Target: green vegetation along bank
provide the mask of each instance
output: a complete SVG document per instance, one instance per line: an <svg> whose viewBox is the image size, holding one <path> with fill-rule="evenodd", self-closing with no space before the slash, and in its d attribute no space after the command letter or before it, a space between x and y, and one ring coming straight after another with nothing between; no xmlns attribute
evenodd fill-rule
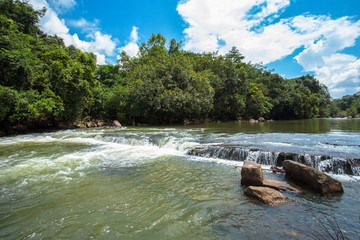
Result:
<svg viewBox="0 0 360 240"><path fill-rule="evenodd" d="M124 124L141 123L156 124L181 122L194 119L235 120L263 117L274 119L300 119L318 117L336 116L341 110L344 115L355 115L359 113L359 97L345 106L340 100L332 101L328 89L312 76L308 75L292 79L285 79L260 65L244 62L244 56L234 47L224 56L213 53L195 53L182 50L181 43L173 39L168 43L161 34L154 35L146 42L141 45L139 54L132 59L123 51L117 65L96 65L96 56L92 53L85 53L72 46L65 46L61 38L45 34L39 27L39 20L46 10L36 11L26 1L10 0L0 0L0 132L11 132L20 125L31 129L64 126L72 126L75 121L80 122L86 119L97 119L106 120L117 119Z"/></svg>

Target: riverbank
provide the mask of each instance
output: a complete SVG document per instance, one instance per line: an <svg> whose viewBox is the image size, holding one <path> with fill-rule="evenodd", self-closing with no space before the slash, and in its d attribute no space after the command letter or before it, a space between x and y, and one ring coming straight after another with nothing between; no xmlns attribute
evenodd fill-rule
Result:
<svg viewBox="0 0 360 240"><path fill-rule="evenodd" d="M19 134L36 133L40 133L49 131L53 131L71 129L84 128L107 127L120 127L123 125L117 120L111 120L107 121L101 120L91 120L90 118L86 118L82 120L77 120L73 122L69 123L54 123L45 120L41 121L26 122L22 124L18 124L13 126L3 126L0 129L0 137Z"/></svg>

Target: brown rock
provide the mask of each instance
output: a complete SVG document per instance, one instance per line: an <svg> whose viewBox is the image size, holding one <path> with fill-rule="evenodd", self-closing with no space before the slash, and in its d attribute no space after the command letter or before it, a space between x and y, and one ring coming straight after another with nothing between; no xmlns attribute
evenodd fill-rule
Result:
<svg viewBox="0 0 360 240"><path fill-rule="evenodd" d="M112 126L117 127L121 127L122 126L118 120L114 120L112 123Z"/></svg>
<svg viewBox="0 0 360 240"><path fill-rule="evenodd" d="M287 174L296 181L306 184L313 188L316 191L323 195L328 195L340 193L343 193L342 183L332 178L326 174L313 168L297 162L289 160L283 161L283 167Z"/></svg>
<svg viewBox="0 0 360 240"><path fill-rule="evenodd" d="M259 117L258 121L261 122L265 122L265 119L263 117Z"/></svg>
<svg viewBox="0 0 360 240"><path fill-rule="evenodd" d="M276 190L271 188L265 187L260 187L250 186L244 190L245 195L249 197L254 198L263 202L274 206L278 206L286 203L290 201L291 199L283 195L283 194Z"/></svg>
<svg viewBox="0 0 360 240"><path fill-rule="evenodd" d="M86 125L82 123L76 123L74 124L75 128L86 128Z"/></svg>
<svg viewBox="0 0 360 240"><path fill-rule="evenodd" d="M85 124L87 128L90 128L97 127L97 124L95 122L89 121L91 122L86 122Z"/></svg>
<svg viewBox="0 0 360 240"><path fill-rule="evenodd" d="M293 184L288 184L290 183L275 180L266 178L264 178L263 181L263 185L264 187L268 187L281 191L286 191L298 194L301 193L303 193L303 191L300 187Z"/></svg>
<svg viewBox="0 0 360 240"><path fill-rule="evenodd" d="M107 123L104 121L97 121L97 125L98 127L102 127L107 126Z"/></svg>
<svg viewBox="0 0 360 240"><path fill-rule="evenodd" d="M249 185L256 186L262 186L263 176L261 165L251 161L244 161L244 163L241 172L241 185L242 185L251 186Z"/></svg>

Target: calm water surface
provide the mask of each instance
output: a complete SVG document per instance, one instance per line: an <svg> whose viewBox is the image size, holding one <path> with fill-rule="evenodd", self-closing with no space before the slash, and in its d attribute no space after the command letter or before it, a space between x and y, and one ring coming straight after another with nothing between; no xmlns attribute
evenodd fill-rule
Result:
<svg viewBox="0 0 360 240"><path fill-rule="evenodd" d="M0 138L0 239L7 239L283 239L306 239L305 234L312 231L310 227L320 229L319 219L335 218L349 239L358 239L356 230L360 229L360 177L338 174L331 175L343 182L345 194L333 197L323 197L309 191L301 195L285 194L300 201L280 207L268 206L246 197L240 184L240 168L241 162L211 157L188 156L189 149L219 144L234 145L272 151L284 151L305 154L323 154L337 158L355 159L360 158L360 119L314 119L301 121L280 121L252 124L246 122L236 123L217 123L197 125L149 127L129 127L118 129L89 129L30 134ZM283 176L264 171L266 177L284 180Z"/></svg>

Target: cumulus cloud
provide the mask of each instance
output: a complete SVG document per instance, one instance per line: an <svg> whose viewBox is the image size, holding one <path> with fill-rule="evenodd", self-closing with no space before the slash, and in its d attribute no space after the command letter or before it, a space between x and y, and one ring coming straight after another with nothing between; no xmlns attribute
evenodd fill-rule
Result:
<svg viewBox="0 0 360 240"><path fill-rule="evenodd" d="M294 53L297 49L304 48L302 52L295 57L296 61L307 71L313 72L320 81L328 86L331 93L337 96L341 93L359 86L359 60L354 56L340 53L344 49L355 45L355 41L360 35L360 21L354 22L348 16L337 19L332 19L328 16L301 15L285 19L278 19L290 4L290 0L209 0L205 1L197 0L189 0L178 4L177 11L189 25L184 31L186 39L184 49L199 52L212 52L218 50L220 54L226 53L232 46L236 46L247 59L254 62L261 62L265 64L279 60Z"/></svg>
<svg viewBox="0 0 360 240"><path fill-rule="evenodd" d="M54 9L51 8L46 0L30 0L30 4L32 4L35 9L40 9L46 6L47 11L44 17L40 20L40 24L43 31L51 35L57 35L63 39L66 46L73 45L78 48L85 52L92 52L96 54L97 58L97 64L106 64L106 56L112 56L116 47L116 42L113 40L111 35L104 34L99 31L93 31L88 34L87 37L90 41L80 40L78 34L70 34L69 29L63 19L60 19ZM77 22L79 28L82 26L89 29L89 23L85 19ZM65 4L68 1L59 1Z"/></svg>
<svg viewBox="0 0 360 240"><path fill-rule="evenodd" d="M120 53L123 51L125 51L129 56L133 57L137 55L139 51L139 47L137 41L138 43L139 38L138 37L138 28L134 26L133 25L132 30L130 36L130 41L124 46L118 49Z"/></svg>

